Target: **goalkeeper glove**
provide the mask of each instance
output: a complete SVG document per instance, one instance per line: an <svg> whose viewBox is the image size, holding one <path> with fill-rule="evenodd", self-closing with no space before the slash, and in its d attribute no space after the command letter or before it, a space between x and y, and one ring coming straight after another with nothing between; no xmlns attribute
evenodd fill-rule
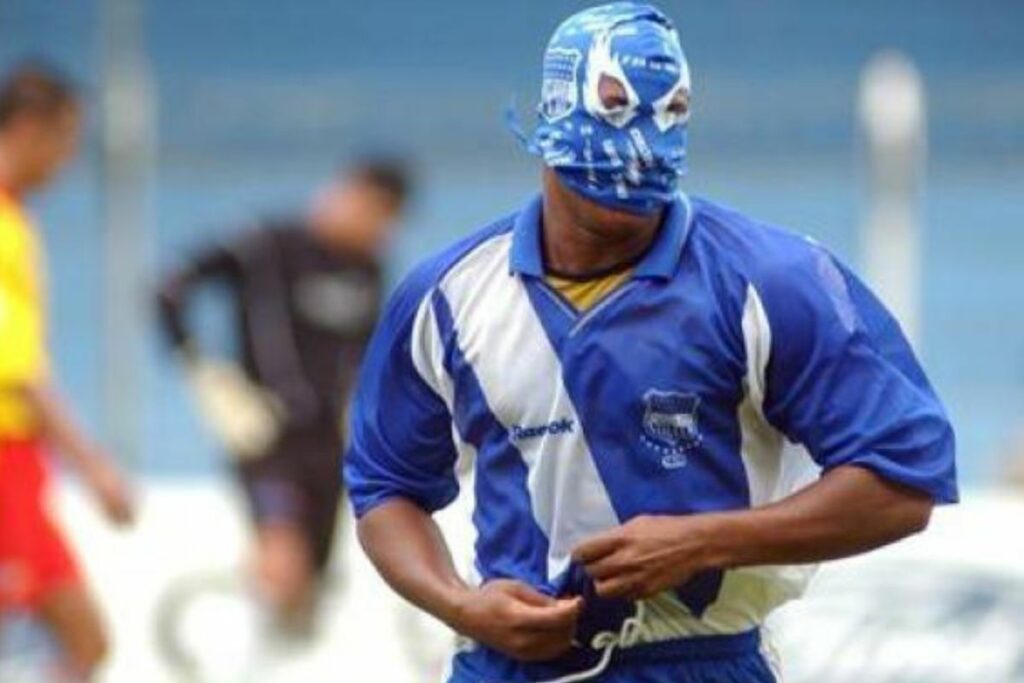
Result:
<svg viewBox="0 0 1024 683"><path fill-rule="evenodd" d="M255 383L234 363L219 361L194 359L187 364L189 384L206 425L222 443L232 457L241 460L260 458L280 435L284 414L283 408L273 393Z"/></svg>

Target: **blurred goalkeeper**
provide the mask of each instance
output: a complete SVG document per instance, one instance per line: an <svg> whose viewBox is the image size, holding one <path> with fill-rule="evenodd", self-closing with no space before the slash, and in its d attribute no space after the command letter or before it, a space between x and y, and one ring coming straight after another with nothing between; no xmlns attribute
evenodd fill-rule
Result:
<svg viewBox="0 0 1024 683"><path fill-rule="evenodd" d="M393 160L365 159L348 168L317 193L306 215L267 221L227 242L209 246L164 280L158 294L162 325L182 360L202 415L230 455L247 497L257 536L256 565L259 594L277 614L280 627L299 632L309 625L318 579L328 564L342 487L338 474L343 440L343 411L365 345L377 321L382 295L381 258L407 198L409 181L405 169ZM216 282L228 284L235 307L240 351L235 361L215 360L201 353L187 324L186 307L197 287Z"/></svg>

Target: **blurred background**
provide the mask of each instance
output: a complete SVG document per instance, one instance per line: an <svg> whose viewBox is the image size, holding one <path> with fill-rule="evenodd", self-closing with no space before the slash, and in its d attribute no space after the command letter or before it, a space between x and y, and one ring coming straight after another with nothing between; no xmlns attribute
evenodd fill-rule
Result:
<svg viewBox="0 0 1024 683"><path fill-rule="evenodd" d="M252 217L297 208L338 163L370 148L408 155L417 171L417 194L389 261L390 282L425 255L519 204L537 189L539 169L504 128L503 111L512 102L527 120L538 94L542 49L555 24L584 3L561 0L483 3L466 0L284 3L268 0L54 0L0 0L0 71L27 57L42 57L68 72L84 89L88 105L88 140L76 162L34 205L48 241L54 352L59 376L70 397L167 514L127 536L106 535L69 490L65 504L81 553L111 605L119 647L105 681L178 680L147 656L123 652L150 632L147 624L123 639L117 629L149 615L119 616L118 592L105 587L129 570L150 603L176 572L232 565L241 542L200 541L182 529L183 517L235 514L214 443L202 428L156 332L150 296L158 275L214 233L241 230ZM664 0L659 4L677 21L694 77L689 175L683 187L813 236L867 273L890 294L913 332L924 364L958 427L961 482L982 503L965 513L989 530L994 550L978 547L992 573L1020 571L1024 554L1010 515L1014 502L990 492L1005 483L1011 455L1024 430L1024 191L1024 4L1010 0L824 3L811 0L687 2ZM959 518L938 525L943 541L918 543L921 556L957 558L970 533ZM896 103L897 157L887 159L871 98ZM201 313L203 336L227 345L227 326L211 300ZM388 680L431 680L419 672L437 658L428 652ZM884 168L906 168L898 199L891 199ZM351 558L356 585L377 587L358 558ZM881 68L882 96L871 96L868 64ZM220 532L225 540L241 534L240 522L227 520ZM397 606L394 621L421 628Z"/></svg>

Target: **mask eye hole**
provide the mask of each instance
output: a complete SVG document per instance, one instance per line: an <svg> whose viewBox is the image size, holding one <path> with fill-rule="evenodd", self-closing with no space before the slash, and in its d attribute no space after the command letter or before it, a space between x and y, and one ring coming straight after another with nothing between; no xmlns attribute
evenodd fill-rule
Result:
<svg viewBox="0 0 1024 683"><path fill-rule="evenodd" d="M601 74L598 84L598 98L602 106L609 112L621 110L629 106L630 102L629 95L624 84L618 79L612 76L605 74Z"/></svg>
<svg viewBox="0 0 1024 683"><path fill-rule="evenodd" d="M659 130L664 133L673 127L684 124L688 120L690 108L690 90L684 86L680 86L668 93L654 105L654 120Z"/></svg>
<svg viewBox="0 0 1024 683"><path fill-rule="evenodd" d="M669 113L681 119L685 117L689 112L690 103L689 102L689 91L684 88L680 88L672 97L666 108Z"/></svg>

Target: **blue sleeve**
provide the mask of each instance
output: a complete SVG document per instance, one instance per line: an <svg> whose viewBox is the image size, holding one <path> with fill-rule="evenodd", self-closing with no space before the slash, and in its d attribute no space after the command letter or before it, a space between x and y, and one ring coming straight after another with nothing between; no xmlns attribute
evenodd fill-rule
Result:
<svg viewBox="0 0 1024 683"><path fill-rule="evenodd" d="M861 281L823 249L807 243L782 267L773 268L756 286L762 298L771 334L771 349L767 366L764 415L791 440L803 444L825 471L843 465L860 465L890 480L929 494L937 503L957 502L954 434L944 408L927 379L895 319Z"/></svg>
<svg viewBox="0 0 1024 683"><path fill-rule="evenodd" d="M372 339L362 366L350 418L350 445L345 457L344 472L349 494L358 518L390 498L403 497L432 512L449 504L459 492L454 469L457 453L452 440L452 421L446 405L419 373L413 361L413 345L421 342L414 338L414 324L420 304L429 294L430 284L422 271L411 275L394 294Z"/></svg>

